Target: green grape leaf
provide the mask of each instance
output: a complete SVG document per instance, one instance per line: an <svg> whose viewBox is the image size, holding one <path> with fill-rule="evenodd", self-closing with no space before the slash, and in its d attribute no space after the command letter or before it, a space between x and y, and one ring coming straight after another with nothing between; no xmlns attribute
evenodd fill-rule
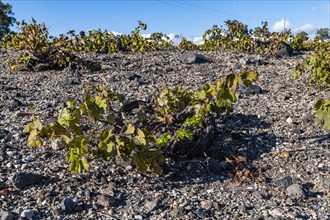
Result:
<svg viewBox="0 0 330 220"><path fill-rule="evenodd" d="M193 126L191 127L195 128L202 125L203 123L202 117L201 119L199 116L194 115L194 116L191 117L186 119L183 125L184 127Z"/></svg>
<svg viewBox="0 0 330 220"><path fill-rule="evenodd" d="M67 108L65 108L61 110L58 116L58 122L60 125L64 127L65 126L69 126L69 123L71 115L70 114Z"/></svg>
<svg viewBox="0 0 330 220"><path fill-rule="evenodd" d="M168 145L169 142L171 137L170 134L166 133L165 134L164 132L163 137L159 138L156 139L156 144L160 147L162 148Z"/></svg>
<svg viewBox="0 0 330 220"><path fill-rule="evenodd" d="M74 109L75 107L75 102L70 100L66 102L67 107L70 109Z"/></svg>
<svg viewBox="0 0 330 220"><path fill-rule="evenodd" d="M192 132L185 129L181 129L177 131L176 134L177 137L182 139L186 138L190 140L194 139L193 138L193 136Z"/></svg>

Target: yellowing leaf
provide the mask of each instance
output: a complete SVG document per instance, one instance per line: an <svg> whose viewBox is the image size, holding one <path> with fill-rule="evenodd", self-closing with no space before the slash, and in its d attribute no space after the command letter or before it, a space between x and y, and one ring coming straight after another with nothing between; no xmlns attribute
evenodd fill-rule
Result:
<svg viewBox="0 0 330 220"><path fill-rule="evenodd" d="M246 79L252 81L258 80L256 79L258 78L254 71L249 71L251 72L248 72Z"/></svg>
<svg viewBox="0 0 330 220"><path fill-rule="evenodd" d="M33 124L34 125L32 121L31 123L30 123L24 128L24 132L30 133L33 128Z"/></svg>
<svg viewBox="0 0 330 220"><path fill-rule="evenodd" d="M126 135L130 135L134 134L135 130L135 127L131 124L130 124L127 126L127 130L123 133Z"/></svg>
<svg viewBox="0 0 330 220"><path fill-rule="evenodd" d="M42 127L41 123L39 119L38 119L34 121L34 127L35 129L40 131Z"/></svg>
<svg viewBox="0 0 330 220"><path fill-rule="evenodd" d="M106 99L105 99L101 96L96 96L95 98L95 102L99 108L102 108L105 113L107 109Z"/></svg>
<svg viewBox="0 0 330 220"><path fill-rule="evenodd" d="M172 122L174 118L173 117L171 114L166 114L166 119L170 122Z"/></svg>
<svg viewBox="0 0 330 220"><path fill-rule="evenodd" d="M84 157L81 159L81 163L84 170L88 171L89 169L89 165L86 159Z"/></svg>
<svg viewBox="0 0 330 220"><path fill-rule="evenodd" d="M137 134L136 138L140 144L145 145L146 145L146 140L144 132L140 129L137 129Z"/></svg>

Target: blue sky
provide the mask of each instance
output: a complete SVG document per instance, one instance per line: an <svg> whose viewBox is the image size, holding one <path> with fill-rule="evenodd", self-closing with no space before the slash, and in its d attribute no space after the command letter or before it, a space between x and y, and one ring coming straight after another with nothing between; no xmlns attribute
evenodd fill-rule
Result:
<svg viewBox="0 0 330 220"><path fill-rule="evenodd" d="M246 24L251 28L261 25L261 21L268 21L270 29L277 31L282 31L284 24L294 32L302 30L312 34L320 27L330 27L330 1L277 1L273 0L263 1L225 1L221 0L205 1L181 1L177 0L167 1L160 0L138 1L115 1L111 0L95 1L74 1L56 0L58 1L44 0L35 1L25 0L16 0L14 1L2 1L12 5L17 20L29 20L32 16L39 22L45 22L48 27L51 34L55 35L66 32L71 29L78 31L95 29L99 28L126 34L130 33L137 25L137 20L141 20L148 25L148 30L143 33L162 32L166 34L181 34L188 38L197 40L204 32L215 24L222 26L226 19L236 19Z"/></svg>

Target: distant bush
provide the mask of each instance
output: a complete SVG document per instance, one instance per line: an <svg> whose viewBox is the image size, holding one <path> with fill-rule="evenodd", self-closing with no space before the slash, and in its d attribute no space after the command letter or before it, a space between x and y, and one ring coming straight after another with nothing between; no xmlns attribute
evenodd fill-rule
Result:
<svg viewBox="0 0 330 220"><path fill-rule="evenodd" d="M101 53L113 53L121 51L142 52L147 51L158 50L172 46L173 44L169 37L161 33L154 33L147 37L142 36L140 29L146 29L146 25L139 21L139 25L130 35L121 35L117 36L112 33L107 31L95 30L89 31L87 35L84 31L76 35L74 29L58 37L50 37L48 29L44 23L39 24L32 18L28 24L24 21L16 23L19 29L19 33L9 33L5 35L0 45L2 48L12 48L23 52L18 59L11 62L11 65L15 70L19 65L21 69L33 70L38 64L47 64L51 68L62 68L71 65L79 68L100 69L97 64L81 60L76 54L83 51Z"/></svg>

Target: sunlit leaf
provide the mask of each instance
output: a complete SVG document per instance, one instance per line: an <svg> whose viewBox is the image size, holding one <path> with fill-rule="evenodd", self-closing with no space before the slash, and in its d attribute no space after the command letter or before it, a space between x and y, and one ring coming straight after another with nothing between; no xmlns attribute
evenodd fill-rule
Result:
<svg viewBox="0 0 330 220"><path fill-rule="evenodd" d="M130 124L127 126L127 130L123 133L126 135L130 135L134 134L135 130L135 127L131 124Z"/></svg>

